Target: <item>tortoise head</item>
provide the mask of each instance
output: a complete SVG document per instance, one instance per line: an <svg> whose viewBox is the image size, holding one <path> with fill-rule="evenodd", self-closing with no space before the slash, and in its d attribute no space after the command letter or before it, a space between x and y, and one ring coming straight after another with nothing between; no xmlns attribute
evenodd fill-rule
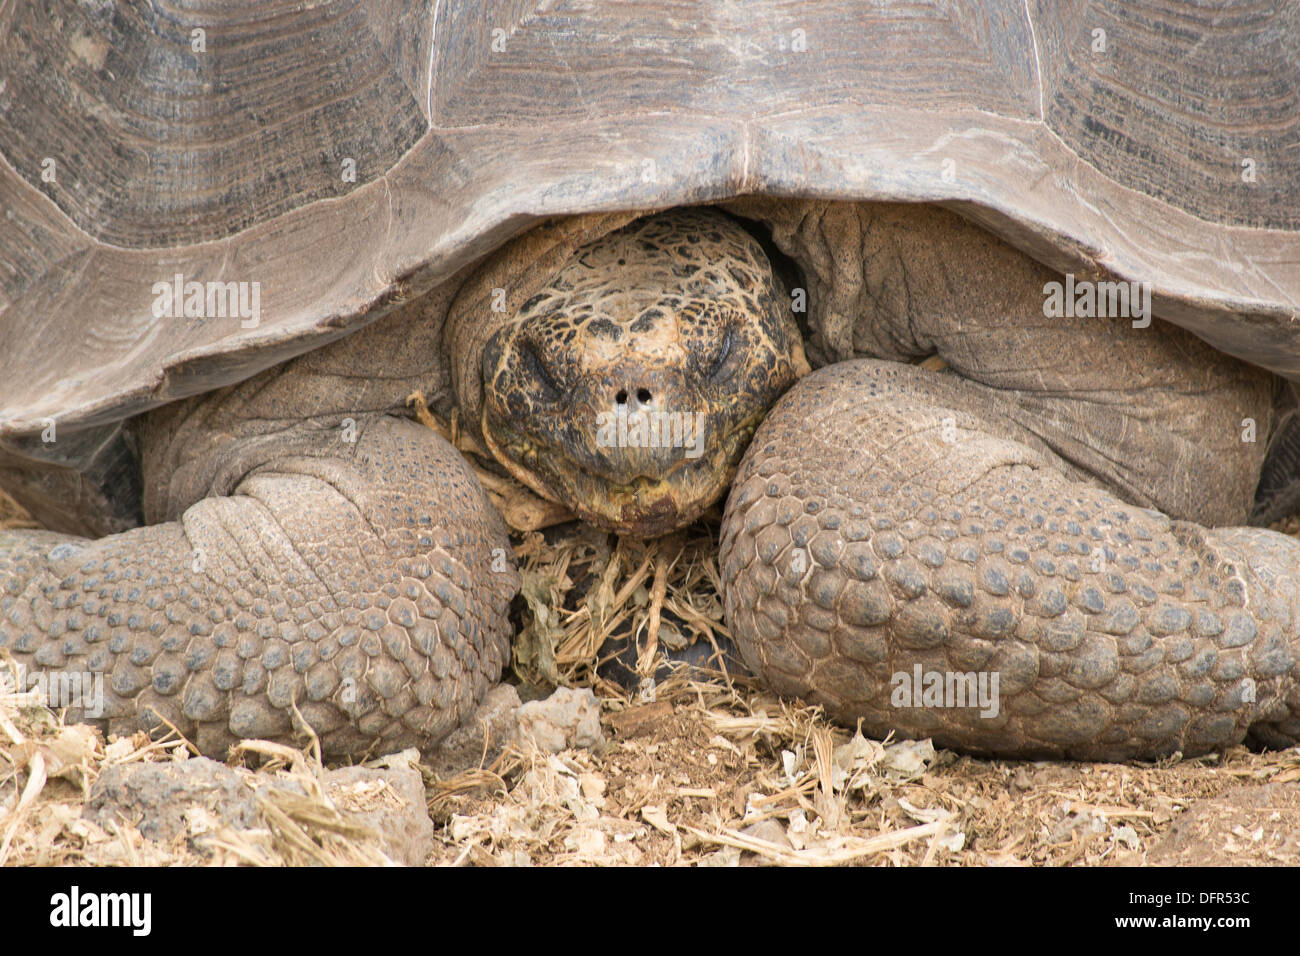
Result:
<svg viewBox="0 0 1300 956"><path fill-rule="evenodd" d="M799 342L773 270L761 246L739 225L712 210L677 210L643 218L577 248L552 278L485 341L481 361L483 397L480 426L486 445L505 468L544 497L563 503L585 519L608 530L651 537L692 522L726 491L752 433L773 402L795 380L794 352Z"/></svg>

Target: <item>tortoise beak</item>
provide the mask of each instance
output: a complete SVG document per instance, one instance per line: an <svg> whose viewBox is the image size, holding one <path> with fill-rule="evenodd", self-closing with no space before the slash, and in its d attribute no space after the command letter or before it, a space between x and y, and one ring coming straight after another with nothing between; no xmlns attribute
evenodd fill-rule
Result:
<svg viewBox="0 0 1300 956"><path fill-rule="evenodd" d="M665 473L654 476L637 475L625 481L611 481L608 476L590 471L580 462L559 452L555 447L538 452L527 440L497 421L489 428L486 409L481 432L492 455L516 478L545 499L563 504L584 520L604 530L648 539L669 533L695 521L728 491L742 454L763 414L756 414L702 446L703 453L696 458L682 457Z"/></svg>

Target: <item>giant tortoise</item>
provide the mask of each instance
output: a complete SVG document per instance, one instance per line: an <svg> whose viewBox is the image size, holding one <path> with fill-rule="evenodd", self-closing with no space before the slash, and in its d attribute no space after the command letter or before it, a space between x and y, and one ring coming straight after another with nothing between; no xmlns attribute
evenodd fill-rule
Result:
<svg viewBox="0 0 1300 956"><path fill-rule="evenodd" d="M1295 379L1300 376L1300 118L1297 103L1300 10L1294 4L1012 1L615 4L606 0L165 4L18 0L0 11L0 483L49 529L0 536L0 647L30 672L102 673L108 730L175 726L210 753L241 737L291 737L307 721L333 755L435 743L463 721L502 674L518 577L505 527L461 454L404 408L415 389L488 446L499 467L608 532L652 536L683 525L726 496L719 555L728 624L748 665L776 691L823 703L836 718L980 753L1110 759L1205 752L1253 737L1273 746L1300 740L1300 544L1259 526L1296 503Z"/></svg>

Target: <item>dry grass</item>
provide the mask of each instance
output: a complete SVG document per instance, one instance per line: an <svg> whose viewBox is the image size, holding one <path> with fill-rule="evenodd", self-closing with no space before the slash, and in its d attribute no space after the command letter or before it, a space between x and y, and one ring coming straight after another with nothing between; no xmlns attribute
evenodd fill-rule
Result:
<svg viewBox="0 0 1300 956"><path fill-rule="evenodd" d="M927 742L875 742L826 721L820 712L737 687L672 681L659 687L656 702L628 707L622 700L606 700L608 742L603 752L570 751L560 755L508 753L497 763L492 780L440 795L430 804L442 838L434 862L497 865L613 864L722 865L766 862L788 865L872 864L879 865L1141 865L1187 808L1244 784L1286 784L1300 779L1300 751L1260 755L1236 747L1227 756L1156 764L1076 764L982 761L934 750ZM1300 862L1300 848L1285 839L1297 822L1293 813L1265 840L1251 824L1236 847L1205 845L1203 863Z"/></svg>
<svg viewBox="0 0 1300 956"><path fill-rule="evenodd" d="M553 527L567 517L509 480L489 472L488 490L511 522L524 585L514 676L525 692L557 684L591 686L603 703L607 744L601 749L551 755L512 747L492 764L440 781L426 771L428 807L440 838L430 862L445 865L725 865L766 863L788 865L1139 865L1146 862L1300 863L1300 749L1261 755L1237 747L1222 757L1121 764L1028 763L979 760L935 750L926 742L877 742L828 722L818 709L775 699L758 686L722 672L706 684L677 676L654 682L658 648L726 637L715 557L716 525L708 522L652 543L620 539L575 524ZM263 826L238 832L196 813L187 832L167 847L147 841L133 828L103 829L80 814L92 781L114 763L184 759L189 747L178 738L153 742L142 736L105 742L96 730L70 726L28 697L0 696L0 864L188 865L387 864L374 834L354 824L320 787L321 766L312 751L254 742L230 758L251 788L272 784L258 804ZM631 695L599 673L618 642L627 642L642 686ZM1200 821L1189 848L1178 822L1194 815ZM421 417L464 446L464 438L420 408ZM9 527L24 526L19 510L0 496ZM256 771L241 765L246 756L264 761ZM1241 793L1267 793L1267 800L1242 800Z"/></svg>

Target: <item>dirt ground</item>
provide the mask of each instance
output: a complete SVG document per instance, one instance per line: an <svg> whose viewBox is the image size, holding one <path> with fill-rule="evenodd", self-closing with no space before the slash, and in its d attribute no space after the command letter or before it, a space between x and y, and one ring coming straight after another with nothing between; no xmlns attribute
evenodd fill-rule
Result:
<svg viewBox="0 0 1300 956"><path fill-rule="evenodd" d="M874 741L827 721L818 709L777 700L747 679L720 674L704 683L656 670L658 650L695 641L716 645L726 638L713 551L717 528L707 523L649 544L618 539L570 523L538 530L565 517L503 485L489 489L516 529L515 542L523 576L513 680L527 700L558 684L591 687L602 701L604 745L554 754L513 745L489 764L443 780L424 770L428 810L437 830L432 865L1259 865L1300 864L1300 749L1256 754L1238 746L1222 756L1120 764L990 761L935 750L928 741ZM200 815L169 846L146 841L134 827L102 828L81 815L95 776L114 763L187 759L186 743L135 738L107 741L92 728L64 726L59 715L18 695L0 696L0 864L208 865L384 862L384 857L319 788L265 810L265 827L236 832ZM240 769L249 782L318 779L322 768L311 751L264 747L258 770ZM609 678L609 659L616 656L647 679L629 693ZM32 526L16 505L0 496L0 528ZM247 752L228 761L243 768Z"/></svg>

